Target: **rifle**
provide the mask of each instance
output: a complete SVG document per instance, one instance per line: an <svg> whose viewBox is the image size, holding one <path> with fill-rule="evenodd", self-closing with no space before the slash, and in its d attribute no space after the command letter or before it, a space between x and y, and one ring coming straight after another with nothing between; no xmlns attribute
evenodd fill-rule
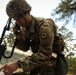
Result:
<svg viewBox="0 0 76 75"><path fill-rule="evenodd" d="M11 54L8 56L5 55L6 48L7 50L6 44L2 44L3 38L5 34L6 31L10 29L11 20L13 19L9 18L8 18L7 22L3 30L0 40L0 61L3 55L4 58L11 58L13 54L15 46L16 45L18 40L16 39L15 39L12 49Z"/></svg>

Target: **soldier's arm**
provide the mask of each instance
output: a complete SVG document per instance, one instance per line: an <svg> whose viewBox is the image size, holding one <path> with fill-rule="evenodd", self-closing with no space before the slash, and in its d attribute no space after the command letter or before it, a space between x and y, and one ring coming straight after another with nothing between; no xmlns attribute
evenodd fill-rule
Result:
<svg viewBox="0 0 76 75"><path fill-rule="evenodd" d="M40 30L39 33L40 42L39 49L37 53L33 54L29 57L25 58L27 59L23 58L25 59L20 59L21 63L21 66L25 72L33 69L34 68L38 67L39 66L46 62L49 58L50 59L52 52L52 47L54 38L54 34L52 26L51 27L48 25L43 25L45 26L41 26L39 30Z"/></svg>
<svg viewBox="0 0 76 75"><path fill-rule="evenodd" d="M15 26L13 28L13 32L16 37L17 41L16 47L20 50L25 51L29 50L29 43L28 45L29 40L27 40L29 39L25 40L25 33L24 29L22 29L19 25L15 24Z"/></svg>

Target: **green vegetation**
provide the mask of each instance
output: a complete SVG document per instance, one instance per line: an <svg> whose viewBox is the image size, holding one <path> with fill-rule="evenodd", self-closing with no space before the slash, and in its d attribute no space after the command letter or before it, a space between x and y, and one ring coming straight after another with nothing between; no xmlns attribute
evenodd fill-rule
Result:
<svg viewBox="0 0 76 75"><path fill-rule="evenodd" d="M64 20L66 25L67 24L71 21L69 20L73 20L74 25L73 23L74 27L76 23L76 1L74 0L61 0L61 1L57 7L56 7L52 13L52 16L56 17L55 16L57 17L55 18L57 22L58 21Z"/></svg>

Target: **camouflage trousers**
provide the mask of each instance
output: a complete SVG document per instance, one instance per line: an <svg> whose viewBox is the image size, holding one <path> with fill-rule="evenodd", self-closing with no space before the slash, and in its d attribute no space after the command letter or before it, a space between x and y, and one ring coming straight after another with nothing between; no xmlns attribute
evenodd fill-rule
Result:
<svg viewBox="0 0 76 75"><path fill-rule="evenodd" d="M32 70L30 74L25 74L24 72L20 72L11 74L12 75L56 75L55 72L56 62L56 58L51 58L51 59L43 64L39 67L34 69L32 73ZM37 72L37 70L38 70L38 71Z"/></svg>
<svg viewBox="0 0 76 75"><path fill-rule="evenodd" d="M45 62L41 67L39 75L57 75L55 74L56 62L56 58L53 58L53 56L50 60L50 61Z"/></svg>
<svg viewBox="0 0 76 75"><path fill-rule="evenodd" d="M27 75L23 72L16 72L18 73L9 74L12 75Z"/></svg>
<svg viewBox="0 0 76 75"><path fill-rule="evenodd" d="M36 75L57 75L54 73L49 72L51 73L40 73ZM12 75L29 75L24 73L24 72L20 72L11 74Z"/></svg>
<svg viewBox="0 0 76 75"><path fill-rule="evenodd" d="M24 73L24 72L20 72L11 74L12 75L29 75ZM43 74L41 73L36 75L57 75L54 73L45 73Z"/></svg>

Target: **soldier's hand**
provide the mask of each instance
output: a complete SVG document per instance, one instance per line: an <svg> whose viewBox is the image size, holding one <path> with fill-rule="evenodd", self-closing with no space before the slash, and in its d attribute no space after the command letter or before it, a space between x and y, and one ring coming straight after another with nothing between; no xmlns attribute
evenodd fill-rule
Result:
<svg viewBox="0 0 76 75"><path fill-rule="evenodd" d="M19 34L20 30L20 28L19 30L16 24L13 28L13 32L15 35L16 36Z"/></svg>
<svg viewBox="0 0 76 75"><path fill-rule="evenodd" d="M8 75L12 73L18 69L19 67L17 63L17 61L13 62L11 62L6 64L1 67L0 66L0 71L3 71L5 75Z"/></svg>
<svg viewBox="0 0 76 75"><path fill-rule="evenodd" d="M13 32L17 39L20 39L18 40L22 39L21 32L16 25L13 27Z"/></svg>

